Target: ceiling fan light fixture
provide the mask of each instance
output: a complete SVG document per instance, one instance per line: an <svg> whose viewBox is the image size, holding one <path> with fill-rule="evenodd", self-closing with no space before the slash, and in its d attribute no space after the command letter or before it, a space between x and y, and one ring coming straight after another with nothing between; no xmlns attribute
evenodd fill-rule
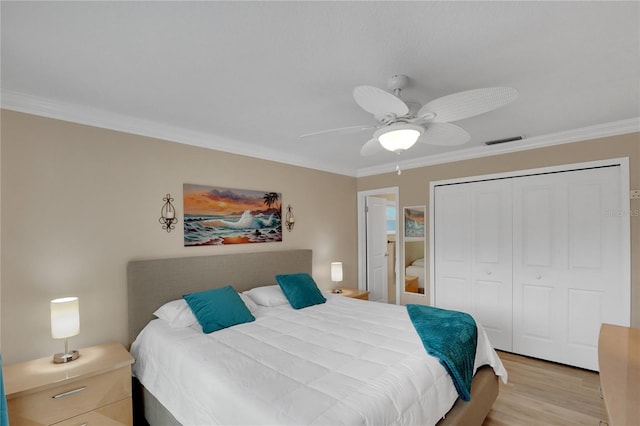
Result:
<svg viewBox="0 0 640 426"><path fill-rule="evenodd" d="M394 152L400 152L408 149L413 146L424 131L424 127L407 123L394 123L394 124L381 128L374 133L374 138L378 140L383 147L388 150Z"/></svg>

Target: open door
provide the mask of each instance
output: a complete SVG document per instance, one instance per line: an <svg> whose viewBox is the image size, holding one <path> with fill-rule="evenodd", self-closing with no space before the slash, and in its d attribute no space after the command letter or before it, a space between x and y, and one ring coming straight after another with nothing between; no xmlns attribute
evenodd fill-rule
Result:
<svg viewBox="0 0 640 426"><path fill-rule="evenodd" d="M366 199L367 259L367 284L369 292L369 300L379 302L388 303L387 276L387 259L388 255L387 250L386 215L387 199L369 196Z"/></svg>
<svg viewBox="0 0 640 426"><path fill-rule="evenodd" d="M389 187L358 192L358 289L369 291L369 300L374 301L399 304L400 300L400 287L398 283L401 278L398 267L399 249L396 239L399 232L398 206L399 192L399 187Z"/></svg>

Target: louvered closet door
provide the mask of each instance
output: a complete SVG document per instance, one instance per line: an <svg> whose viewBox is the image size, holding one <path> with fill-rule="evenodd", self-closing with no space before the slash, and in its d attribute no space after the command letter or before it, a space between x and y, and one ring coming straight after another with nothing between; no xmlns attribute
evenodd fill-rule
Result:
<svg viewBox="0 0 640 426"><path fill-rule="evenodd" d="M469 312L484 327L493 346L499 349L510 351L512 347L512 236L511 213L511 183L509 179L497 180L435 187L434 220L435 281L434 302L435 306Z"/></svg>
<svg viewBox="0 0 640 426"><path fill-rule="evenodd" d="M602 322L629 325L629 298L623 280L621 263L622 219L620 215L620 167L606 167L595 169L513 178L513 352L591 369L597 371L597 345L599 328Z"/></svg>

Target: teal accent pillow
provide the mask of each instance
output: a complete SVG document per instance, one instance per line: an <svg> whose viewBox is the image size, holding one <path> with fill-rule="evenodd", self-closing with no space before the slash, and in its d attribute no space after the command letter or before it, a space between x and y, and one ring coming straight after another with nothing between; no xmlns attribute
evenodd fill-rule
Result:
<svg viewBox="0 0 640 426"><path fill-rule="evenodd" d="M187 294L183 296L202 328L204 333L208 334L215 331L248 322L253 322L255 318L235 290L230 285L226 287Z"/></svg>
<svg viewBox="0 0 640 426"><path fill-rule="evenodd" d="M295 274L288 274L276 275L276 280L290 304L295 309L299 309L314 305L325 303L326 299L322 294L312 277L306 273L297 273Z"/></svg>

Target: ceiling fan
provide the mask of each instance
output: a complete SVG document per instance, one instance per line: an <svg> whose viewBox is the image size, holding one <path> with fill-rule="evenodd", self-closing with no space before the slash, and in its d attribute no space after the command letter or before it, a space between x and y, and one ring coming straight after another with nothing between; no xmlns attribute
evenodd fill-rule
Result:
<svg viewBox="0 0 640 426"><path fill-rule="evenodd" d="M427 144L447 146L461 145L469 141L470 135L463 128L450 123L491 111L514 101L518 96L518 91L510 87L489 87L459 92L435 99L421 106L401 99L400 94L410 79L405 75L399 74L391 77L388 81L388 87L394 94L372 86L357 86L353 91L353 97L360 107L373 115L378 124L346 127L305 134L300 137L332 133L342 134L374 129L373 137L362 146L360 153L364 156L372 155L384 149L398 153L410 148L417 142Z"/></svg>

